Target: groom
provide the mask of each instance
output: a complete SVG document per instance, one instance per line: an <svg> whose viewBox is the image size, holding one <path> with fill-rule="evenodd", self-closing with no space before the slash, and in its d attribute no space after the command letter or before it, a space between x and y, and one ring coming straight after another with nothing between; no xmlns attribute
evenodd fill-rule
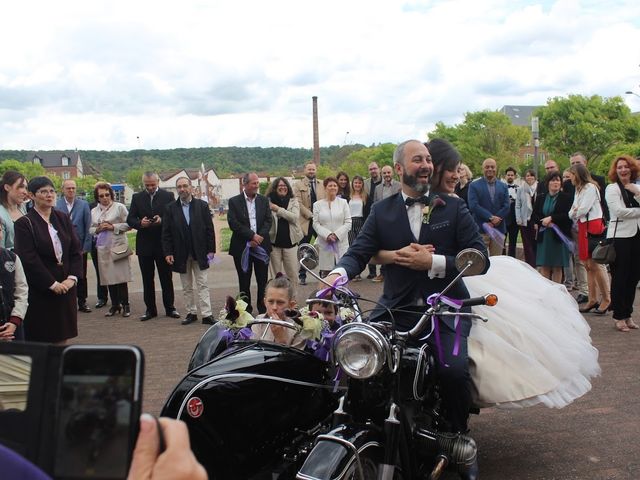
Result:
<svg viewBox="0 0 640 480"><path fill-rule="evenodd" d="M385 315L384 306L391 309L408 305L424 305L424 300L431 294L440 292L457 274L454 257L464 248L474 248L486 254L486 249L464 201L456 197L447 196L427 198L433 165L427 146L416 140L409 140L398 145L393 155L395 171L401 181L401 191L373 205L371 212L357 238L332 272L325 280L332 284L342 273L352 278L361 272L376 253L386 266L383 294L379 301L382 306L377 308L372 315L372 321ZM471 404L471 380L468 367L467 339L471 326L470 319L462 319L462 334L459 355L452 354L455 341L455 329L451 318L445 317L440 331L443 357L437 367L447 418L454 432L466 432L468 415ZM396 318L399 329L407 330L414 326L421 313ZM458 281L447 294L456 299L468 298L469 294L463 282ZM461 478L477 478L476 465ZM423 201L431 205L427 214ZM485 272L489 265L488 259Z"/></svg>

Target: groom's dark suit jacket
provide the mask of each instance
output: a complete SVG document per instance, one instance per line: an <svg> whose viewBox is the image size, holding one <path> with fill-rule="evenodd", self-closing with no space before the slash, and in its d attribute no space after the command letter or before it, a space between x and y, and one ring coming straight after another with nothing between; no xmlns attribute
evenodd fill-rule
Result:
<svg viewBox="0 0 640 480"><path fill-rule="evenodd" d="M396 250L415 242L422 244L432 244L435 248L435 253L446 256L446 277L430 279L426 271L418 271L393 264L385 266L384 291L379 303L389 308L416 304L416 300L441 291L458 273L455 266L455 257L462 249L471 247L483 252L487 258L485 271L490 267L486 248L478 232L478 228L464 201L457 197L445 196L439 197L446 203L431 209L430 223L422 223L420 237L417 241L412 234L406 209L402 195L398 193L374 204L370 214L356 239L337 266L345 269L350 279L363 270L372 256L380 250ZM446 295L457 299L468 298L469 294L463 282L459 280ZM463 322L463 335L468 335L472 322ZM378 307L373 315L374 318L384 314L384 310ZM449 318L445 321L451 329L454 321Z"/></svg>

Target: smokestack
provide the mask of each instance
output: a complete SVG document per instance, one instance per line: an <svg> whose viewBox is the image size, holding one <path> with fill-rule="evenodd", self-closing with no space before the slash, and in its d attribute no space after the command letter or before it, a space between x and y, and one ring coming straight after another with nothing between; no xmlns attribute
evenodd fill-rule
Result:
<svg viewBox="0 0 640 480"><path fill-rule="evenodd" d="M313 107L313 142L314 146L313 155L313 161L316 165L320 164L319 137L318 122L317 95L312 97Z"/></svg>

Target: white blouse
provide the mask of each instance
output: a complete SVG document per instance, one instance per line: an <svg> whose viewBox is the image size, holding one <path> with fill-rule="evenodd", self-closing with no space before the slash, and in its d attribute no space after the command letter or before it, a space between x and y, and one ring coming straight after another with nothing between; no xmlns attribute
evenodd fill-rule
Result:
<svg viewBox="0 0 640 480"><path fill-rule="evenodd" d="M358 198L352 198L349 203L350 213L351 211L351 217L363 217L363 202L361 197L356 197Z"/></svg>

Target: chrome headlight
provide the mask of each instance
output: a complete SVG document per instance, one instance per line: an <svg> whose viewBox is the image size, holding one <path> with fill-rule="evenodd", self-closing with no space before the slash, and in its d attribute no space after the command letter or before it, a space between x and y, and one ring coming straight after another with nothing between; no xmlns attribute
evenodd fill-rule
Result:
<svg viewBox="0 0 640 480"><path fill-rule="evenodd" d="M338 334L333 347L333 354L339 366L351 377L358 379L367 379L377 374L385 364L390 350L389 344L383 334L367 323L349 324L343 332Z"/></svg>

